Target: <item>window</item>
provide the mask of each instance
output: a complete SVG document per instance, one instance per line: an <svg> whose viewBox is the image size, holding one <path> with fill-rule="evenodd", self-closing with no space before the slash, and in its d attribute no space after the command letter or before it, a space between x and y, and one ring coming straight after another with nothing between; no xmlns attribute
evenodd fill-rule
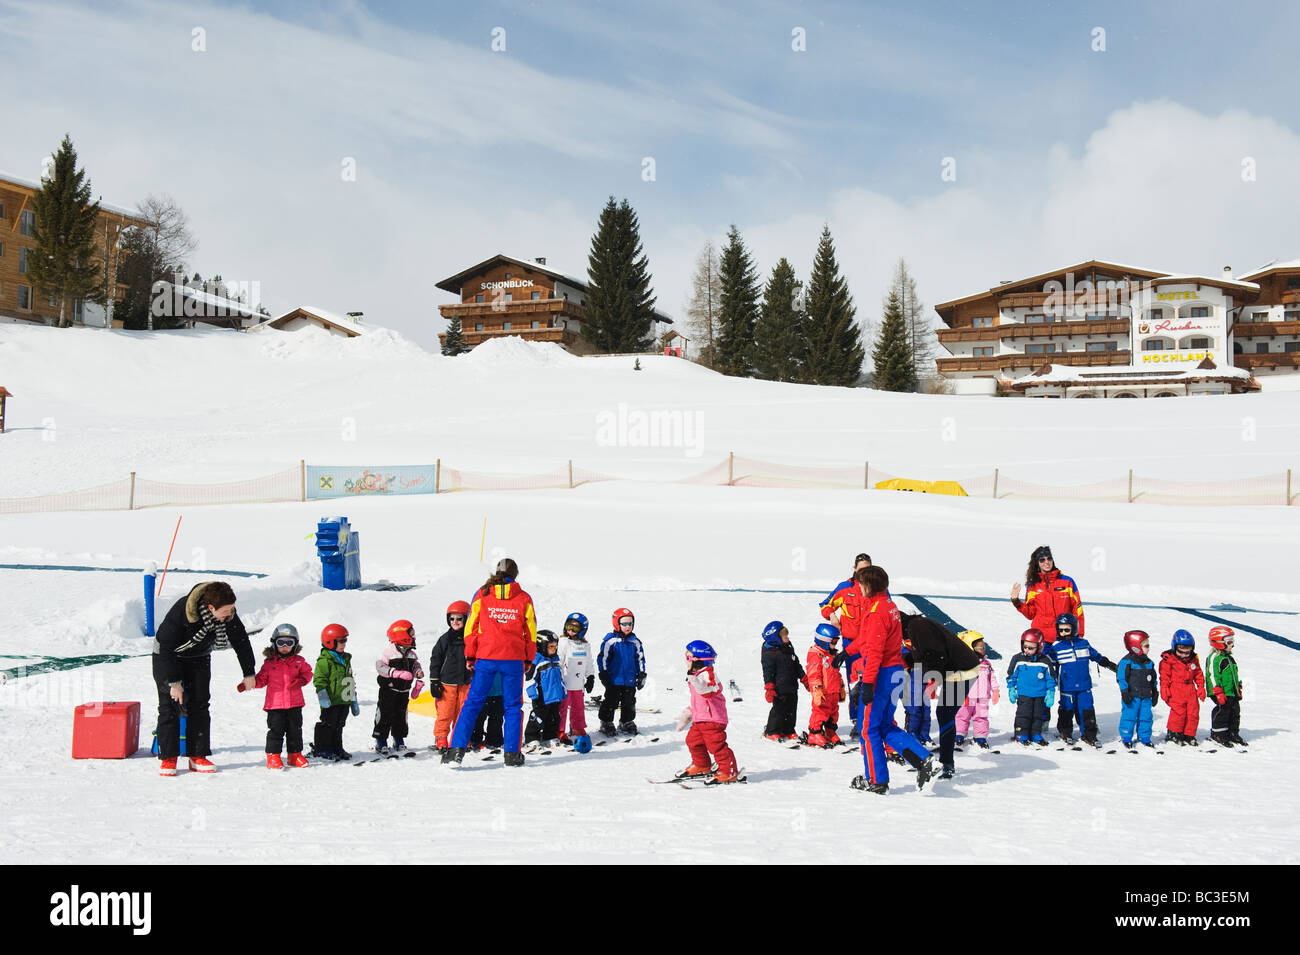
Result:
<svg viewBox="0 0 1300 955"><path fill-rule="evenodd" d="M479 322L475 324L475 331L483 331L483 322Z"/></svg>
<svg viewBox="0 0 1300 955"><path fill-rule="evenodd" d="M1117 351L1117 342L1090 342L1086 344L1086 352L1096 352Z"/></svg>
<svg viewBox="0 0 1300 955"><path fill-rule="evenodd" d="M1184 341L1181 346L1184 349L1207 349L1210 347L1211 339L1207 337L1192 337Z"/></svg>
<svg viewBox="0 0 1300 955"><path fill-rule="evenodd" d="M1199 306L1190 308L1189 316L1194 318L1199 317L1204 318L1209 316L1209 308L1207 307Z"/></svg>
<svg viewBox="0 0 1300 955"><path fill-rule="evenodd" d="M483 294L475 294L475 303L484 303L484 298Z"/></svg>
<svg viewBox="0 0 1300 955"><path fill-rule="evenodd" d="M1033 324L1050 322L1051 318L1047 315L1043 313L1032 313L1026 315L1025 322Z"/></svg>
<svg viewBox="0 0 1300 955"><path fill-rule="evenodd" d="M531 322L530 329L538 329L542 327L540 321L535 320Z"/></svg>
<svg viewBox="0 0 1300 955"><path fill-rule="evenodd" d="M57 307L57 303L55 295L52 294L48 296L48 304L51 309Z"/></svg>
<svg viewBox="0 0 1300 955"><path fill-rule="evenodd" d="M1026 354L1041 354L1054 353L1056 350L1056 344L1027 344L1025 351Z"/></svg>
<svg viewBox="0 0 1300 955"><path fill-rule="evenodd" d="M25 274L28 270L27 256L28 254L28 247L20 246L19 255L19 265L18 270L20 274Z"/></svg>
<svg viewBox="0 0 1300 955"><path fill-rule="evenodd" d="M1147 320L1158 321L1163 318L1163 309L1157 308L1148 310L1147 316Z"/></svg>
<svg viewBox="0 0 1300 955"><path fill-rule="evenodd" d="M508 293L504 293L504 302L512 302L512 293Z"/></svg>
<svg viewBox="0 0 1300 955"><path fill-rule="evenodd" d="M1267 342L1256 343L1256 354L1267 354L1269 351L1269 347Z"/></svg>
<svg viewBox="0 0 1300 955"><path fill-rule="evenodd" d="M1288 278L1287 283L1287 289L1290 290L1300 289L1300 277L1294 276ZM3 206L0 206L0 218L3 218Z"/></svg>
<svg viewBox="0 0 1300 955"><path fill-rule="evenodd" d="M1164 397L1177 397L1176 393L1167 391L1163 391L1156 394L1155 397L1159 398Z"/></svg>
<svg viewBox="0 0 1300 955"><path fill-rule="evenodd" d="M540 297L540 292L536 291L532 291L530 295L531 300L539 300L541 296Z"/></svg>
<svg viewBox="0 0 1300 955"><path fill-rule="evenodd" d="M992 357L994 350L992 346L985 347L975 347L973 350L973 357Z"/></svg>
<svg viewBox="0 0 1300 955"><path fill-rule="evenodd" d="M1160 351L1165 350L1166 344L1165 339L1148 339L1143 342L1142 351Z"/></svg>
<svg viewBox="0 0 1300 955"><path fill-rule="evenodd" d="M35 220L35 213L31 210L24 210L20 216L20 234L24 236L31 236L34 234Z"/></svg>
<svg viewBox="0 0 1300 955"><path fill-rule="evenodd" d="M0 201L0 220L5 219L5 208L4 204Z"/></svg>
<svg viewBox="0 0 1300 955"><path fill-rule="evenodd" d="M1291 353L1300 352L1300 341L1284 342L1284 352Z"/></svg>
<svg viewBox="0 0 1300 955"><path fill-rule="evenodd" d="M506 281L511 279L511 274L506 272L505 277Z"/></svg>
<svg viewBox="0 0 1300 955"><path fill-rule="evenodd" d="M32 308L31 299L31 287L19 284L17 291L18 307L29 310Z"/></svg>
<svg viewBox="0 0 1300 955"><path fill-rule="evenodd" d="M1085 316L1087 321L1101 321L1110 320L1111 316L1104 313L1089 313Z"/></svg>
<svg viewBox="0 0 1300 955"><path fill-rule="evenodd" d="M972 319L972 328L979 328L992 327L993 323L993 317L976 317Z"/></svg>
<svg viewBox="0 0 1300 955"><path fill-rule="evenodd" d="M512 323L507 321L503 323L502 330L512 330Z"/></svg>
<svg viewBox="0 0 1300 955"><path fill-rule="evenodd" d="M1284 312L1283 321L1300 321L1300 310L1289 310ZM0 254L2 254L2 247L0 247Z"/></svg>
<svg viewBox="0 0 1300 955"><path fill-rule="evenodd" d="M0 258L2 258L4 254L4 244L0 241ZM4 219L3 218L3 208L4 207L0 206L0 220Z"/></svg>

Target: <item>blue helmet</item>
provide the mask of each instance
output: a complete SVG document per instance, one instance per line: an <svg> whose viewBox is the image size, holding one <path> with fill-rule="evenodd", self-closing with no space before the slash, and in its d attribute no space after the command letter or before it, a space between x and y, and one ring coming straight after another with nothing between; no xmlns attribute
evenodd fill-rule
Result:
<svg viewBox="0 0 1300 955"><path fill-rule="evenodd" d="M781 632L786 629L784 624L778 620L774 620L767 624L763 630L762 634L764 645L773 647L778 646L782 643L781 638Z"/></svg>
<svg viewBox="0 0 1300 955"><path fill-rule="evenodd" d="M575 622L581 627L576 639L585 639L588 628L588 618L583 614L579 612L575 612L568 615L565 621L565 629L570 622Z"/></svg>
<svg viewBox="0 0 1300 955"><path fill-rule="evenodd" d="M814 643L823 649L829 651L832 649L831 644L841 638L841 631L836 627L828 623L824 623L817 626L815 632Z"/></svg>
<svg viewBox="0 0 1300 955"><path fill-rule="evenodd" d="M589 735L584 734L574 738L573 745L574 751L581 754L589 753L592 748L592 743Z"/></svg>
<svg viewBox="0 0 1300 955"><path fill-rule="evenodd" d="M686 648L686 656L689 661L701 662L710 664L714 662L716 658L716 652L710 644L702 640L697 640L689 643Z"/></svg>
<svg viewBox="0 0 1300 955"><path fill-rule="evenodd" d="M1055 622L1059 635L1059 628L1063 625L1068 625L1070 628L1070 637L1078 636L1078 618L1072 613L1066 612L1057 616Z"/></svg>
<svg viewBox="0 0 1300 955"><path fill-rule="evenodd" d="M1179 629L1174 633L1171 644L1171 649L1175 649L1181 645L1194 647L1195 643L1193 635L1186 629Z"/></svg>

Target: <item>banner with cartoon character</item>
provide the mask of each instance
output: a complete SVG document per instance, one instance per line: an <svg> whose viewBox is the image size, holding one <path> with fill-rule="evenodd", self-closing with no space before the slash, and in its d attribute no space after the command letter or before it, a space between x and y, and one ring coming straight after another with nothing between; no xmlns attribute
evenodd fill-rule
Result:
<svg viewBox="0 0 1300 955"><path fill-rule="evenodd" d="M436 470L434 466L408 466L386 467L326 466L306 465L306 497L311 498L327 498L371 495L424 494L435 492Z"/></svg>

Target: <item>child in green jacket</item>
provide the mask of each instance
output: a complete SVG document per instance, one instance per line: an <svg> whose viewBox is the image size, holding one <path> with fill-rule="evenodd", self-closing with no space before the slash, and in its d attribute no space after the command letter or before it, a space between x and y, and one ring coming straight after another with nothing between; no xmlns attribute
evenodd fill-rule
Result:
<svg viewBox="0 0 1300 955"><path fill-rule="evenodd" d="M1226 626L1216 626L1209 632L1209 641L1212 651L1206 663L1205 673L1207 694L1213 697L1215 703L1211 717L1211 739L1223 746L1248 745L1239 733L1240 713L1240 701L1243 695L1237 665L1232 653L1235 642L1234 630Z"/></svg>
<svg viewBox="0 0 1300 955"><path fill-rule="evenodd" d="M347 760L352 756L342 748L342 732L349 712L359 716L359 705L356 698L355 681L351 666L351 655L344 650L348 637L348 630L342 624L329 624L321 632L322 648L315 667L313 682L321 709L320 719L315 726L311 756L324 759Z"/></svg>

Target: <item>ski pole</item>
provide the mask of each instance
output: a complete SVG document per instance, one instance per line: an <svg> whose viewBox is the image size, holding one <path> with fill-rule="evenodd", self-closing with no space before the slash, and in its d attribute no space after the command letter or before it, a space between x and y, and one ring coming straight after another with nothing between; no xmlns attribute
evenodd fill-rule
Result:
<svg viewBox="0 0 1300 955"><path fill-rule="evenodd" d="M163 573L158 585L158 595L160 595L163 585L176 539L181 521L181 516L178 516L178 520L169 549L166 561L164 566Z"/></svg>
<svg viewBox="0 0 1300 955"><path fill-rule="evenodd" d="M483 527L480 550L480 562L482 561L485 544L486 526L486 515L483 520Z"/></svg>

